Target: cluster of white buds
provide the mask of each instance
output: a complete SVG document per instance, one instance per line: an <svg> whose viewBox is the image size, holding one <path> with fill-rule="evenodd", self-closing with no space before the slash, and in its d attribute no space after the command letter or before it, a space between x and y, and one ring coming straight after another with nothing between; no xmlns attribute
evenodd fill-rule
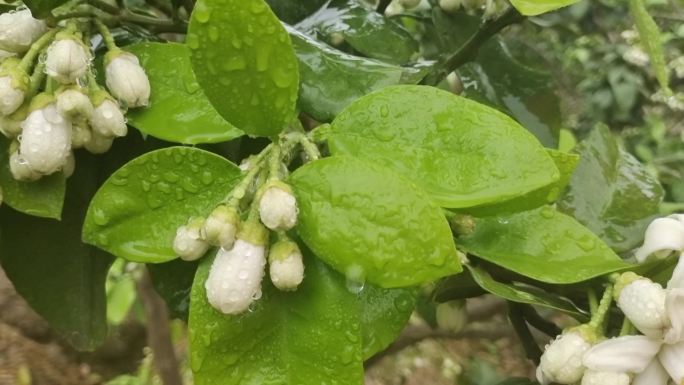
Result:
<svg viewBox="0 0 684 385"><path fill-rule="evenodd" d="M13 54L3 56L0 66L0 133L13 140L9 158L10 169L15 180L32 181L57 172L70 176L75 168L73 150L81 148L96 154L107 152L115 139L127 135L127 127L123 108L144 106L149 103L150 91L149 81L137 58L117 47L107 28L101 23L94 21L109 49L105 61L106 83L111 94L97 84L92 67L93 52L81 29L93 26L85 20L67 20L54 29L49 29L44 22L33 18L28 8L0 15L0 49Z"/></svg>

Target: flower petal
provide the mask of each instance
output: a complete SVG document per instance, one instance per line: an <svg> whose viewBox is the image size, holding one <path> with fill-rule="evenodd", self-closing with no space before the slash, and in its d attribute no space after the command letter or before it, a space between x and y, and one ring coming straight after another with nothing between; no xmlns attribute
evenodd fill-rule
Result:
<svg viewBox="0 0 684 385"><path fill-rule="evenodd" d="M636 251L635 256L638 262L644 262L650 255L655 254L659 257L667 256L670 252L675 251L680 252L684 250L684 224L678 220L673 218L658 218L650 223L645 233L645 238L643 246Z"/></svg>
<svg viewBox="0 0 684 385"><path fill-rule="evenodd" d="M645 370L658 352L661 345L660 341L644 336L625 336L607 340L596 345L589 350L584 356L583 362L586 367L592 370L632 373L639 373Z"/></svg>
<svg viewBox="0 0 684 385"><path fill-rule="evenodd" d="M684 380L684 342L672 345L664 345L659 354L658 357L662 365L676 384L681 384Z"/></svg>
<svg viewBox="0 0 684 385"><path fill-rule="evenodd" d="M666 298L666 302L665 306L667 315L671 325L665 334L664 339L666 343L671 344L677 343L684 340L684 289L677 288L668 290Z"/></svg>
<svg viewBox="0 0 684 385"><path fill-rule="evenodd" d="M684 258L680 255L678 262L674 270L671 278L668 282L667 289L684 288Z"/></svg>
<svg viewBox="0 0 684 385"><path fill-rule="evenodd" d="M642 372L636 375L631 385L667 385L669 381L670 376L657 359L654 359L648 367Z"/></svg>

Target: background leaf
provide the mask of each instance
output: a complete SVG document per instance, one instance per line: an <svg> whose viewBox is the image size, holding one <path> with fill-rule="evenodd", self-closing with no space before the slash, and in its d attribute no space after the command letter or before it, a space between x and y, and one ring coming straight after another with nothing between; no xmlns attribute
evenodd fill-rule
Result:
<svg viewBox="0 0 684 385"><path fill-rule="evenodd" d="M669 74L663 48L663 39L657 24L647 10L644 0L629 0L629 6L635 22L636 27L641 39L641 43L648 53L650 58L651 64L657 79L662 89L669 90Z"/></svg>
<svg viewBox="0 0 684 385"><path fill-rule="evenodd" d="M509 117L489 107L432 87L420 86L394 86L377 91L358 100L343 111L332 123L332 129L327 137L331 154L350 155L389 167L413 181L428 192L437 203L446 208L459 208L504 201L550 184L559 179L559 171L540 143L528 132Z"/></svg>
<svg viewBox="0 0 684 385"><path fill-rule="evenodd" d="M198 265L198 262L189 262L177 259L164 263L147 265L154 288L165 301L169 309L172 316L183 320L187 322L190 303L190 292Z"/></svg>
<svg viewBox="0 0 684 385"><path fill-rule="evenodd" d="M349 157L332 157L310 163L298 169L289 178L300 206L298 233L316 255L353 280L365 280L385 288L408 286L426 282L461 271L449 226L439 207L432 203L427 195L408 181L396 175L386 168L372 165Z"/></svg>
<svg viewBox="0 0 684 385"><path fill-rule="evenodd" d="M521 13L528 16L534 16L561 8L578 2L580 0L511 0L511 4Z"/></svg>
<svg viewBox="0 0 684 385"><path fill-rule="evenodd" d="M168 141L192 144L223 142L242 136L242 132L223 119L216 111L204 94L195 77L190 64L189 51L186 46L174 43L142 43L125 47L139 58L149 78L152 87L150 107L128 111L128 123L146 134Z"/></svg>
<svg viewBox="0 0 684 385"><path fill-rule="evenodd" d="M124 259L136 262L161 263L177 258L171 247L178 227L185 224L190 217L208 215L215 205L228 194L240 176L240 170L230 161L209 152L195 148L181 147L171 147L147 153L128 163L111 175L91 201L83 229L83 240Z"/></svg>
<svg viewBox="0 0 684 385"><path fill-rule="evenodd" d="M326 4L330 0L299 0L295 2L288 0L266 0L270 7L280 20L292 24L298 22L312 14Z"/></svg>
<svg viewBox="0 0 684 385"><path fill-rule="evenodd" d="M249 135L268 136L277 134L294 118L299 82L297 62L288 34L263 0L200 0L196 4L193 12L186 43L191 50L191 60L198 82L218 112L228 121Z"/></svg>
<svg viewBox="0 0 684 385"><path fill-rule="evenodd" d="M31 11L34 18L42 19L48 17L53 9L66 3L68 0L24 0L23 2Z"/></svg>

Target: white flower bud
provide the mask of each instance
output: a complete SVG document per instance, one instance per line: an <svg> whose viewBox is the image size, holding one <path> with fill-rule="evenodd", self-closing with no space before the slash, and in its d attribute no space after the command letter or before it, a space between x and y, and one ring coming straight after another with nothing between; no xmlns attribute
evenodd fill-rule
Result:
<svg viewBox="0 0 684 385"><path fill-rule="evenodd" d="M70 121L64 118L58 111L54 102L49 101L41 107L32 110L22 125L20 152L22 156L28 163L29 167L35 171L45 175L49 175L61 169L65 164L71 149L71 136L72 130Z"/></svg>
<svg viewBox="0 0 684 385"><path fill-rule="evenodd" d="M213 210L204 223L204 237L208 243L214 246L219 246L227 249L231 249L235 240L239 218L238 212L235 208L224 205L219 205Z"/></svg>
<svg viewBox="0 0 684 385"><path fill-rule="evenodd" d="M82 148L89 144L93 141L93 136L91 131L87 125L86 121L78 121L72 123L72 149Z"/></svg>
<svg viewBox="0 0 684 385"><path fill-rule="evenodd" d="M559 384L573 384L579 382L584 374L585 368L582 362L583 355L590 349L591 345L579 331L569 331L559 336L547 346L541 358L539 367L537 372L537 376L540 383L547 384L551 382L555 382Z"/></svg>
<svg viewBox="0 0 684 385"><path fill-rule="evenodd" d="M177 230L173 245L174 252L182 259L188 261L193 261L198 259L204 255L209 248L209 244L201 238L201 234L200 232L204 222L204 218L196 218L190 220L187 225L180 226Z"/></svg>
<svg viewBox="0 0 684 385"><path fill-rule="evenodd" d="M73 89L67 89L57 94L57 107L60 113L64 116L71 119L78 118L87 118L93 113L93 106L88 96L79 90Z"/></svg>
<svg viewBox="0 0 684 385"><path fill-rule="evenodd" d="M47 27L44 22L33 18L29 9L25 9L14 12L8 12L0 15L0 49L10 52L19 53L23 53L29 50L30 46L41 36L47 31Z"/></svg>
<svg viewBox="0 0 684 385"><path fill-rule="evenodd" d="M618 284L616 288L617 305L637 329L647 336L654 338L662 338L664 333L669 326L669 321L667 314L665 305L666 299L666 290L659 284L645 278L642 278L633 273L626 273L621 276Z"/></svg>
<svg viewBox="0 0 684 385"><path fill-rule="evenodd" d="M15 151L10 156L9 161L9 165L12 175L15 180L24 181L35 181L41 178L41 174L36 172L29 167L28 163L19 153Z"/></svg>
<svg viewBox="0 0 684 385"><path fill-rule="evenodd" d="M128 107L138 107L147 106L149 102L150 92L150 84L148 78L135 55L118 50L119 51L110 51L105 58L106 66L106 83L113 96L120 100Z"/></svg>
<svg viewBox="0 0 684 385"><path fill-rule="evenodd" d="M62 172L65 177L66 178L70 178L73 174L75 170L76 163L75 158L73 151L72 150L69 155L66 163L62 170Z"/></svg>
<svg viewBox="0 0 684 385"><path fill-rule="evenodd" d="M106 153L110 149L113 144L113 138L100 135L99 133L91 130L91 140L85 143L84 148L88 151L93 154L101 154Z"/></svg>
<svg viewBox="0 0 684 385"><path fill-rule="evenodd" d="M303 258L300 250L295 242L288 240L283 240L275 243L272 247L269 253L269 270L271 281L278 289L286 291L295 290L303 280L304 276L304 269Z"/></svg>
<svg viewBox="0 0 684 385"><path fill-rule="evenodd" d="M459 10L462 4L462 0L439 0L439 7L444 11L448 13L454 13Z"/></svg>
<svg viewBox="0 0 684 385"><path fill-rule="evenodd" d="M261 297L261 283L265 270L266 261L265 250L268 233L259 223L247 223L244 224L232 249L228 250L221 248L218 252L211 267L208 278L205 284L208 302L216 309L225 314L239 314L247 310L252 302Z"/></svg>
<svg viewBox="0 0 684 385"><path fill-rule="evenodd" d="M298 212L296 200L289 186L281 182L275 181L269 183L265 186L265 190L259 201L259 211L261 220L270 230L288 230L292 228L296 225Z"/></svg>
<svg viewBox="0 0 684 385"><path fill-rule="evenodd" d="M658 258L665 258L673 252L681 253L684 249L684 224L675 218L658 218L650 223L645 233L645 238L643 246L636 251L635 256L638 262L642 262L652 255Z"/></svg>
<svg viewBox="0 0 684 385"><path fill-rule="evenodd" d="M421 2L421 0L398 0L398 3L404 7L406 9L411 9L417 7Z"/></svg>
<svg viewBox="0 0 684 385"><path fill-rule="evenodd" d="M631 379L629 375L625 373L609 372L587 370L582 378L581 385L630 385Z"/></svg>
<svg viewBox="0 0 684 385"><path fill-rule="evenodd" d="M23 103L30 83L30 79L27 73L19 66L20 60L12 57L11 59L4 60L0 66L0 114L7 116L16 111Z"/></svg>
<svg viewBox="0 0 684 385"><path fill-rule="evenodd" d="M55 40L50 46L47 51L46 66L46 73L58 81L63 84L72 84L84 76L90 65L91 57L87 48L82 42L76 40L73 38L63 38Z"/></svg>
<svg viewBox="0 0 684 385"><path fill-rule="evenodd" d="M127 125L123 113L116 102L108 98L104 98L100 104L96 105L90 116L90 123L93 130L106 137L124 137L127 133Z"/></svg>
<svg viewBox="0 0 684 385"><path fill-rule="evenodd" d="M467 323L467 313L465 307L466 304L464 300L453 300L447 302L441 303L436 306L436 321L438 326L442 329L456 333L462 330Z"/></svg>

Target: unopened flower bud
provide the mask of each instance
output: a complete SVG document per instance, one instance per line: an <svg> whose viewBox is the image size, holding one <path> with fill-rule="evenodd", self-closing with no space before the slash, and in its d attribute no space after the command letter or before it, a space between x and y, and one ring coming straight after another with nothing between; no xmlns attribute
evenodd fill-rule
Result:
<svg viewBox="0 0 684 385"><path fill-rule="evenodd" d="M663 367L671 377L675 384L684 384L684 340L678 343L666 346L660 350L658 357Z"/></svg>
<svg viewBox="0 0 684 385"><path fill-rule="evenodd" d="M647 336L655 338L662 338L664 333L669 326L669 321L667 314L665 305L666 299L666 290L659 284L630 272L621 275L616 285L615 297L617 301L617 305L637 329Z"/></svg>
<svg viewBox="0 0 684 385"><path fill-rule="evenodd" d="M208 243L214 246L219 246L228 249L232 248L235 238L239 221L239 215L236 209L223 204L218 206L217 206L207 218L204 224L204 237Z"/></svg>
<svg viewBox="0 0 684 385"><path fill-rule="evenodd" d="M10 155L9 161L9 165L11 173L14 179L20 181L35 181L41 178L41 174L36 172L30 168L27 161L16 151Z"/></svg>
<svg viewBox="0 0 684 385"><path fill-rule="evenodd" d="M70 121L66 119L59 113L52 97L42 93L34 98L28 117L22 124L22 130L20 152L23 158L27 161L30 168L44 175L48 175L62 169L71 150L71 136L72 130Z"/></svg>
<svg viewBox="0 0 684 385"><path fill-rule="evenodd" d="M247 310L252 302L261 297L261 283L265 270L266 260L265 251L268 240L268 231L260 224L256 222L247 222L241 226L240 231L232 249L228 250L221 248L217 253L212 265L205 285L208 302L217 310L225 314L239 314Z"/></svg>
<svg viewBox="0 0 684 385"><path fill-rule="evenodd" d="M93 111L93 106L88 96L81 91L76 89L71 88L60 92L57 96L57 107L61 114L66 117L71 119L78 118L88 118Z"/></svg>
<svg viewBox="0 0 684 385"><path fill-rule="evenodd" d="M459 10L462 4L462 0L439 0L439 7L444 11L448 13L454 13Z"/></svg>
<svg viewBox="0 0 684 385"><path fill-rule="evenodd" d="M677 253L684 251L684 224L675 218L660 218L656 219L649 224L645 233L645 238L643 246L636 251L635 256L638 262L642 262L652 255L658 258L664 258L674 252Z"/></svg>
<svg viewBox="0 0 684 385"><path fill-rule="evenodd" d="M206 253L210 246L201 236L201 230L204 223L204 218L193 218L185 225L180 226L177 230L173 245L174 252L182 259L188 261L193 261L198 259Z"/></svg>
<svg viewBox="0 0 684 385"><path fill-rule="evenodd" d="M136 56L130 53L119 50L114 50L107 53L105 57L106 73L106 83L113 96L120 100L128 107L138 107L147 106L149 102L150 92L150 85L149 80L138 60Z"/></svg>
<svg viewBox="0 0 684 385"><path fill-rule="evenodd" d="M58 34L57 38L50 46L47 51L46 66L46 73L58 81L63 84L72 84L84 76L90 65L91 56L88 49L82 42L71 35L66 34L62 35Z"/></svg>
<svg viewBox="0 0 684 385"><path fill-rule="evenodd" d="M259 211L261 220L270 230L288 230L292 228L296 225L298 212L296 200L290 187L285 183L278 181L271 181L264 187L265 190L259 201Z"/></svg>
<svg viewBox="0 0 684 385"><path fill-rule="evenodd" d="M435 313L437 325L442 329L457 333L462 330L467 323L467 313L465 308L466 302L463 300L453 300L437 304Z"/></svg>
<svg viewBox="0 0 684 385"><path fill-rule="evenodd" d="M269 270L271 281L278 289L286 291L295 290L303 280L304 276L304 267L302 254L297 244L289 239L277 241L271 248L269 252Z"/></svg>
<svg viewBox="0 0 684 385"><path fill-rule="evenodd" d="M47 31L47 27L44 22L33 18L30 9L24 9L19 11L0 14L0 49L10 52L19 53L23 53L29 50L30 46L41 36Z"/></svg>
<svg viewBox="0 0 684 385"><path fill-rule="evenodd" d="M91 140L85 143L84 148L89 152L93 154L101 154L106 153L110 149L113 144L113 138L101 135L97 132L90 130L91 136Z"/></svg>
<svg viewBox="0 0 684 385"><path fill-rule="evenodd" d="M584 375L582 379L581 385L630 385L631 381L631 377L627 373L610 372L587 370Z"/></svg>
<svg viewBox="0 0 684 385"><path fill-rule="evenodd" d="M30 79L28 75L19 65L19 59L13 58L4 60L0 68L0 114L5 115L9 115L16 111L23 103L30 83Z"/></svg>
<svg viewBox="0 0 684 385"><path fill-rule="evenodd" d="M584 355L591 347L591 342L582 329L576 328L570 330L559 336L546 347L537 370L537 377L540 383L544 385L554 382L560 384L575 384L581 380L585 370L582 360Z"/></svg>
<svg viewBox="0 0 684 385"><path fill-rule="evenodd" d="M22 124L27 117L30 109L29 108L30 103L26 100L15 112L7 116L0 116L0 131L6 136L10 138L18 137L21 133L22 128L21 127Z"/></svg>
<svg viewBox="0 0 684 385"><path fill-rule="evenodd" d="M118 103L106 96L101 96L99 97L94 97L95 107L89 118L92 129L99 133L101 135L107 137L124 137L127 133L127 125L124 115L119 106Z"/></svg>
<svg viewBox="0 0 684 385"><path fill-rule="evenodd" d="M82 120L78 121L72 122L72 148L75 149L82 148L84 147L93 141L92 133L86 122Z"/></svg>

